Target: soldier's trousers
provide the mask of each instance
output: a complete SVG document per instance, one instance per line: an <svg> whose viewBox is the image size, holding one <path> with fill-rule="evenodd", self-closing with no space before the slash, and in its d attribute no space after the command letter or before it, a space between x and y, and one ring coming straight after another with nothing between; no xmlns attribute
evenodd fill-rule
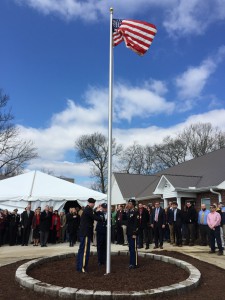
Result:
<svg viewBox="0 0 225 300"><path fill-rule="evenodd" d="M106 262L106 255L107 241L107 237L106 233L101 233L97 232L97 248L98 260L98 264L100 265L104 265Z"/></svg>
<svg viewBox="0 0 225 300"><path fill-rule="evenodd" d="M127 236L128 240L130 256L130 266L137 266L138 264L138 258L137 243L137 239L136 237L134 238L130 235Z"/></svg>
<svg viewBox="0 0 225 300"><path fill-rule="evenodd" d="M91 238L87 236L80 236L80 244L77 257L77 271L82 272L84 272L83 273L87 271L87 269L90 253L90 246Z"/></svg>

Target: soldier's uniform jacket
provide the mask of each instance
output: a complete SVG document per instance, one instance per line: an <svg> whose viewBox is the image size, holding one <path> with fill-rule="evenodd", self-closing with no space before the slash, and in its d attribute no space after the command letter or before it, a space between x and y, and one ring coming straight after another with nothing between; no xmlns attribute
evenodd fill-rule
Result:
<svg viewBox="0 0 225 300"><path fill-rule="evenodd" d="M81 217L80 224L80 236L85 236L92 237L93 233L93 226L94 220L99 221L101 221L102 220L100 216L98 216L96 212L88 205L87 205L84 210Z"/></svg>
<svg viewBox="0 0 225 300"><path fill-rule="evenodd" d="M100 212L97 213L97 214L101 219L101 221L98 221L96 226L96 230L97 232L102 234L106 234L107 230L107 219L105 217L105 213L100 211Z"/></svg>
<svg viewBox="0 0 225 300"><path fill-rule="evenodd" d="M131 235L137 235L139 223L139 222L138 218L139 220L138 211L135 209L131 209L126 212L127 216L127 235L133 236Z"/></svg>

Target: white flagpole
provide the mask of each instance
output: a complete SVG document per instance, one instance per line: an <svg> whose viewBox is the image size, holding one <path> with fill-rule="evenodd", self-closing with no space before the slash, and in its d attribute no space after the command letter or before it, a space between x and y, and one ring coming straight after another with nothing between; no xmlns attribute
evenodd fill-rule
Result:
<svg viewBox="0 0 225 300"><path fill-rule="evenodd" d="M110 35L109 56L109 101L108 106L109 104L108 111L108 186L107 199L108 203L107 212L107 253L106 260L107 258L106 265L106 274L109 274L111 270L111 197L112 193L111 189L112 181L112 127L113 105L113 53L113 42L112 38L113 32L112 28L113 12L113 8L110 8Z"/></svg>

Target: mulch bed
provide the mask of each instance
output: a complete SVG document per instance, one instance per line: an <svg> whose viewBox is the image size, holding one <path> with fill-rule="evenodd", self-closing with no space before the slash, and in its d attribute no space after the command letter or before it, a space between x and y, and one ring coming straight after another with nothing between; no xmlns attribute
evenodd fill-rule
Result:
<svg viewBox="0 0 225 300"><path fill-rule="evenodd" d="M45 263L45 264L30 271L30 275L42 281L62 286L67 286L80 288L104 290L135 290L148 289L171 284L188 278L187 272L172 265L143 258L139 258L140 268L133 270L128 270L128 256L112 256L112 269L110 275L104 275L106 269L97 267L96 255L90 258L89 270L89 274L80 274L75 271L75 258L69 258L59 261ZM184 260L192 264L200 270L202 277L200 286L190 292L181 296L163 296L164 300L178 300L209 299L223 299L224 292L225 270L221 269L217 267L176 252L162 251L158 254L166 255ZM0 268L0 299L9 300L15 297L20 300L29 299L35 300L46 299L54 299L47 295L36 293L30 290L21 288L15 281L15 272L18 267L26 261L8 265ZM160 297L155 299L163 299Z"/></svg>
<svg viewBox="0 0 225 300"><path fill-rule="evenodd" d="M88 274L79 273L75 271L75 258L69 258L58 261L54 261L38 266L29 272L28 275L43 282L46 282L54 285L65 286L82 289L96 290L109 291L142 291L146 289L156 288L162 286L161 278L165 284L163 285L171 285L188 278L189 274L184 270L174 265L159 261L157 261L147 258L139 258L138 261L140 267L136 269L128 270L128 263L129 259L128 256L111 256L111 273L105 276L106 268L105 266L98 267L97 256L91 256L89 260L88 269ZM171 273L171 277L167 275Z"/></svg>

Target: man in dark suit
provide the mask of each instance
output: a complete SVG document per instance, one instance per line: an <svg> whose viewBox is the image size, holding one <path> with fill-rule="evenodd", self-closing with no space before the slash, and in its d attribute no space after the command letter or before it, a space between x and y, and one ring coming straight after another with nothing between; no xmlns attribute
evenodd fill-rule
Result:
<svg viewBox="0 0 225 300"><path fill-rule="evenodd" d="M44 210L41 212L40 219L40 241L41 247L47 247L47 243L50 229L52 220L52 214L49 210L49 206L47 205L46 205Z"/></svg>
<svg viewBox="0 0 225 300"><path fill-rule="evenodd" d="M177 201L176 203L175 200L172 204L172 213L173 225L175 240L177 246L180 247L182 246L182 222L183 224L182 212L178 207Z"/></svg>
<svg viewBox="0 0 225 300"><path fill-rule="evenodd" d="M175 237L174 233L173 214L173 208L172 203L174 202L169 201L169 202L166 213L166 220L168 224L169 228L170 236L170 243L171 245L175 245Z"/></svg>
<svg viewBox="0 0 225 300"><path fill-rule="evenodd" d="M148 228L149 214L146 208L145 209L142 203L139 203L138 206L138 219L139 223L138 236L138 249L143 248L144 238L144 236L147 241L148 236L148 232L147 230ZM146 243L146 247L148 250L149 246L148 243Z"/></svg>
<svg viewBox="0 0 225 300"><path fill-rule="evenodd" d="M28 242L30 234L32 223L32 222L34 215L34 211L31 210L31 205L28 205L25 209L21 215L21 225L23 230L22 239L22 246L28 246Z"/></svg>
<svg viewBox="0 0 225 300"><path fill-rule="evenodd" d="M157 202L155 203L155 207L153 210L151 217L151 225L154 230L154 239L155 245L154 249L160 247L160 249L163 249L163 232L165 227L166 221L165 210L161 207L159 202Z"/></svg>
<svg viewBox="0 0 225 300"><path fill-rule="evenodd" d="M80 222L80 229L79 233L80 237L80 244L77 257L77 271L79 272L86 273L89 259L90 251L90 243L93 236L93 226L94 220L99 221L103 220L102 219L101 217L97 215L97 212L102 208L98 207L95 212L93 209L96 201L92 198L88 198L88 204L85 208L82 214Z"/></svg>
<svg viewBox="0 0 225 300"><path fill-rule="evenodd" d="M196 236L196 226L198 219L198 214L193 204L189 201L186 204L186 209L185 222L187 225L187 233L186 238L185 245L194 246L194 244Z"/></svg>

